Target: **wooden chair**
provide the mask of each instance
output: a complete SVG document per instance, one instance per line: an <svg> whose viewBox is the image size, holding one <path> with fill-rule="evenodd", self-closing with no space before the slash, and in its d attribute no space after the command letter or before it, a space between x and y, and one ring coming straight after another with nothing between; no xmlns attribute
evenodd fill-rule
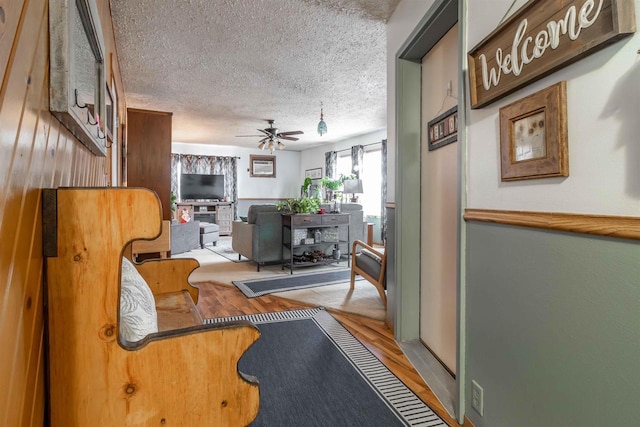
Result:
<svg viewBox="0 0 640 427"><path fill-rule="evenodd" d="M355 283L355 277L357 273L375 286L385 307L387 306L387 302L385 290L386 288L386 253L378 250L371 246L359 240L354 240L352 247L352 253L350 288L353 292ZM362 251L358 252L359 247Z"/></svg>
<svg viewBox="0 0 640 427"><path fill-rule="evenodd" d="M161 258L167 258L168 254L171 250L170 221L166 220L162 220L162 230L160 236L153 240L139 240L132 242L132 258L135 260L139 254L155 253L159 253Z"/></svg>
<svg viewBox="0 0 640 427"><path fill-rule="evenodd" d="M135 238L153 239L161 233L161 211L158 198L152 190L127 188L57 189L43 191L43 239L46 261L50 425L63 427L108 426L246 426L258 415L259 391L256 381L238 372L237 363L241 356L259 337L258 329L247 322L235 322L218 325L203 325L197 312L176 313L183 318L178 324L192 324L175 330L159 327L160 331L134 343L121 342L119 337L120 279L124 248ZM193 259L156 259L135 266L152 290L158 307L158 318L162 317L162 306L177 301L197 303L198 289L189 285L187 277L199 264Z"/></svg>

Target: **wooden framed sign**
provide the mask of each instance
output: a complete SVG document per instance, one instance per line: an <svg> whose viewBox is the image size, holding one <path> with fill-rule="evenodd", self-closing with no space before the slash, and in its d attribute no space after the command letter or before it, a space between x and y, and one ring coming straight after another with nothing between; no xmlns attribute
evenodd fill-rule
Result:
<svg viewBox="0 0 640 427"><path fill-rule="evenodd" d="M434 150L443 146L457 141L457 133L458 121L457 106L454 107L432 120L428 122L427 127L428 149L430 151Z"/></svg>
<svg viewBox="0 0 640 427"><path fill-rule="evenodd" d="M599 50L616 41L635 32L636 28L635 19L634 0L530 0L508 20L500 26L469 52L468 57L471 100L471 107L475 109L485 106L503 97L528 84Z"/></svg>

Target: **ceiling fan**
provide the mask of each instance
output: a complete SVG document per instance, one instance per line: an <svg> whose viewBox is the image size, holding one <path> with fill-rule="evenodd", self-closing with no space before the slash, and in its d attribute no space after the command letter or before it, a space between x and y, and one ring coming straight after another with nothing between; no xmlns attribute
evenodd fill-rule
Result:
<svg viewBox="0 0 640 427"><path fill-rule="evenodd" d="M281 150L285 148L285 144L280 141L280 139L293 141L297 141L299 138L292 137L292 135L298 135L303 134L303 131L294 131L278 132L278 129L274 127L274 119L266 119L266 120L270 126L264 129L256 129L262 134L254 135L239 135L236 137L262 137L258 145L258 149L263 149L268 148L272 153L276 146Z"/></svg>

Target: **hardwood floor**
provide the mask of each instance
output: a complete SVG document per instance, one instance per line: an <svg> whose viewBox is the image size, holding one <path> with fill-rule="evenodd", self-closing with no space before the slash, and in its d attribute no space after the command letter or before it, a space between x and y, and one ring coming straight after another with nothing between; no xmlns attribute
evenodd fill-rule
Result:
<svg viewBox="0 0 640 427"><path fill-rule="evenodd" d="M438 414L448 424L455 427L460 427L455 419L451 418L431 391L409 362L395 342L390 328L383 322L360 316L343 313L330 310L333 316L359 340L399 378ZM205 318L272 312L308 308L312 306L271 295L248 299L236 287L216 284L210 283L198 283L200 290L200 296L198 307Z"/></svg>

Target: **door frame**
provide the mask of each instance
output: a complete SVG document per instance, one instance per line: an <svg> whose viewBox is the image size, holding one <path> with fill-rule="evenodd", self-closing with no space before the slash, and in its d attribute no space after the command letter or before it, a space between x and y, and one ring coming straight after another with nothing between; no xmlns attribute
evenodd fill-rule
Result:
<svg viewBox="0 0 640 427"><path fill-rule="evenodd" d="M419 340L420 308L420 238L419 234L421 213L420 180L415 180L415 176L419 176L421 168L420 154L421 140L421 60L446 33L458 22L458 51L460 68L458 74L459 91L458 110L459 125L458 130L458 162L459 172L457 221L459 233L457 261L458 278L457 285L457 355L456 359L457 411L458 422L463 425L465 409L465 325L464 321L465 305L465 224L462 217L466 203L466 134L467 88L465 77L467 73L466 42L466 9L464 0L437 0L431 7L403 44L396 55L396 202L396 222L395 226L397 267L395 272L396 294L394 300L396 317L393 322L395 338L400 341Z"/></svg>

